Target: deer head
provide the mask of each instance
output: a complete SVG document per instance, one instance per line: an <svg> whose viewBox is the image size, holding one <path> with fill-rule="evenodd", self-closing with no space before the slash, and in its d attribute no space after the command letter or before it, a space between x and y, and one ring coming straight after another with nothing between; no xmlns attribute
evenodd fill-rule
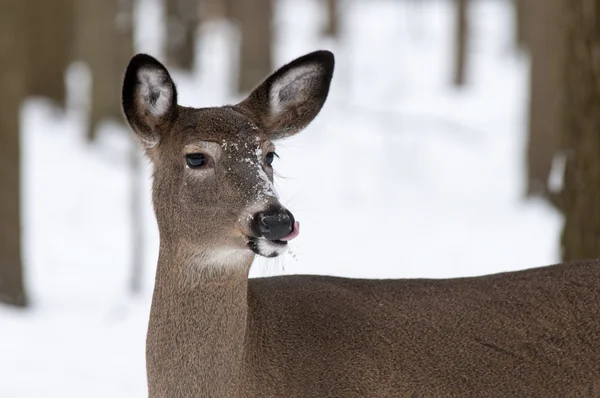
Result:
<svg viewBox="0 0 600 398"><path fill-rule="evenodd" d="M208 108L194 108L177 105L177 89L166 68L151 56L139 54L132 58L126 70L122 94L122 104L127 121L143 145L154 166L153 187L153 202L161 239L161 248L169 247L202 256L217 265L237 264L241 258L250 259L256 254L268 257L278 256L286 250L287 241L298 235L298 224L291 213L279 201L273 187L273 162L277 140L296 134L309 124L319 112L327 97L334 67L334 55L327 51L317 51L297 59L279 69L252 91L246 99L236 105Z"/></svg>

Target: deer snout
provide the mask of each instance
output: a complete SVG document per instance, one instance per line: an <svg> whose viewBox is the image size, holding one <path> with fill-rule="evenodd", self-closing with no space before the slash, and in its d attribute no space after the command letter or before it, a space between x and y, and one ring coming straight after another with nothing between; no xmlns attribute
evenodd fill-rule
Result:
<svg viewBox="0 0 600 398"><path fill-rule="evenodd" d="M272 207L264 211L256 213L253 218L252 226L256 234L270 241L276 241L288 237L295 229L295 222L294 217L290 211L282 207L278 206L279 207Z"/></svg>

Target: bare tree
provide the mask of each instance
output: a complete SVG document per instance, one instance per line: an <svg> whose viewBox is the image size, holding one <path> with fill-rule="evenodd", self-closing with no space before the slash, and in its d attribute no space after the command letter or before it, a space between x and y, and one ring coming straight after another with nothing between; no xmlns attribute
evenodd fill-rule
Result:
<svg viewBox="0 0 600 398"><path fill-rule="evenodd" d="M526 36L528 16L527 13L527 2L531 2L531 0L512 0L513 5L514 21L514 38L516 47L520 49L524 49L527 44Z"/></svg>
<svg viewBox="0 0 600 398"><path fill-rule="evenodd" d="M562 142L568 151L562 196L562 203L565 219L562 235L563 259L568 260L600 257L600 84L600 59L599 55L600 41L600 0L565 0L567 23L567 37L565 55L565 78L563 87L565 100Z"/></svg>
<svg viewBox="0 0 600 398"><path fill-rule="evenodd" d="M64 77L66 69L72 59L73 15L74 5L72 0L58 0L52 1L37 0L30 2L30 6L26 7L26 18L25 22L27 41L28 94L48 97L61 106L66 105L66 91Z"/></svg>
<svg viewBox="0 0 600 398"><path fill-rule="evenodd" d="M241 35L241 43L238 82L238 91L241 93L250 91L254 86L270 73L272 66L272 54L271 50L272 42L272 35L271 22L273 13L272 8L272 0L245 0L233 2L233 13L235 18L239 23Z"/></svg>
<svg viewBox="0 0 600 398"><path fill-rule="evenodd" d="M339 4L339 0L326 0L327 12L327 18L324 33L329 36L336 37L339 35L339 21L340 15Z"/></svg>
<svg viewBox="0 0 600 398"><path fill-rule="evenodd" d="M453 81L455 86L461 86L465 85L467 61L467 44L469 32L468 13L469 0L455 0L456 15L455 30L455 50L454 73Z"/></svg>
<svg viewBox="0 0 600 398"><path fill-rule="evenodd" d="M0 235L0 302L17 306L25 306L27 302L23 280L23 269L21 253L20 181L20 106L26 92L26 69L27 47L25 41L25 4L20 0L3 0L0 4L0 85L2 92L0 99Z"/></svg>
<svg viewBox="0 0 600 398"><path fill-rule="evenodd" d="M166 0L167 32L167 44L166 46L168 63L190 71L193 67L195 58L196 32L199 21L199 0Z"/></svg>
<svg viewBox="0 0 600 398"><path fill-rule="evenodd" d="M199 8L200 9L199 14L201 23L209 22L210 21L220 19L233 19L233 14L234 2L237 0L209 0L207 1L200 1Z"/></svg>
<svg viewBox="0 0 600 398"><path fill-rule="evenodd" d="M88 64L92 77L92 89L91 106L87 133L90 140L94 140L96 128L99 122L106 118L123 121L119 103L123 66L133 54L132 16L133 0L82 0L76 2L76 58Z"/></svg>
<svg viewBox="0 0 600 398"><path fill-rule="evenodd" d="M538 1L530 14L528 30L528 46L531 54L530 73L530 98L529 109L527 159L527 195L545 196L549 195L547 184L551 170L554 157L558 150L562 116L563 102L562 97L563 85L564 41L565 35L564 0L546 0L542 3Z"/></svg>

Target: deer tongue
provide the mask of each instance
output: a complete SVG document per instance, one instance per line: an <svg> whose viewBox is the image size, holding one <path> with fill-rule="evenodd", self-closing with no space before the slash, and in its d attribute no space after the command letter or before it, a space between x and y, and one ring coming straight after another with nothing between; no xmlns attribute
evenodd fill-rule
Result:
<svg viewBox="0 0 600 398"><path fill-rule="evenodd" d="M299 225L300 225L298 221L296 221L293 226L293 229L290 234L280 239L282 241L289 241L295 238L299 235Z"/></svg>

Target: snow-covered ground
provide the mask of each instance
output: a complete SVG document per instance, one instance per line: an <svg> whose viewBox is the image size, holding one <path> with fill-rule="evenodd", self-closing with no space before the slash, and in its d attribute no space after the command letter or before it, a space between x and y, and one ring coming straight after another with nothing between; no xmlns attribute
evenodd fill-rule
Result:
<svg viewBox="0 0 600 398"><path fill-rule="evenodd" d="M319 36L322 19L319 0L281 0L276 10L275 60L278 65L319 47L335 51L337 63L331 94L320 116L305 132L280 144L275 166L280 176L276 184L285 203L302 223L302 232L284 259L256 261L251 276L287 273L312 273L359 277L447 277L473 275L526 268L555 262L558 257L557 242L562 220L547 204L522 200L527 62L513 51L510 1L476 0L472 8L473 36L469 52L469 86L458 92L450 86L453 11L451 1L348 0L344 4L343 33L339 43ZM127 153L129 144L124 128L107 122L97 145L86 145L79 130L82 122L76 99L66 115L55 112L42 101L29 101L23 109L24 229L28 287L34 307L22 313L0 307L0 398L145 397L144 343L158 239L149 201L149 167L145 203L147 248L143 296L131 299L126 291L130 250ZM236 100L227 96L235 31L214 26L206 30L205 40L199 44L201 59L194 76L174 72L183 105L215 105ZM144 0L139 10L138 49L156 54L162 31L155 28L159 10L153 0ZM78 67L68 75L80 87Z"/></svg>

